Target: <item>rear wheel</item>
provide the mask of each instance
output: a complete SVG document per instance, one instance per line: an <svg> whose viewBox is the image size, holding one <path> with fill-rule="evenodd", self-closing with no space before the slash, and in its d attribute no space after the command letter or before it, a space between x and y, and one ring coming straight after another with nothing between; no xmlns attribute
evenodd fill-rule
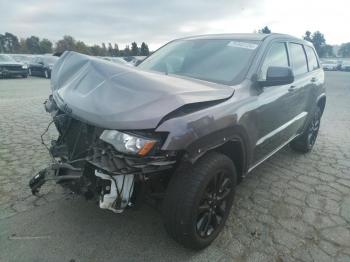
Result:
<svg viewBox="0 0 350 262"><path fill-rule="evenodd" d="M166 229L171 236L178 242L187 248L198 249L206 248L218 235L222 229L229 214L232 205L237 179L237 173L233 162L226 156L222 154L211 152L199 159L197 163L181 167L173 176L169 184L163 204L163 216Z"/></svg>
<svg viewBox="0 0 350 262"><path fill-rule="evenodd" d="M291 148L297 152L306 153L311 151L316 141L318 134L322 114L321 110L319 106L317 106L309 123L306 129L303 134L302 134L290 143Z"/></svg>

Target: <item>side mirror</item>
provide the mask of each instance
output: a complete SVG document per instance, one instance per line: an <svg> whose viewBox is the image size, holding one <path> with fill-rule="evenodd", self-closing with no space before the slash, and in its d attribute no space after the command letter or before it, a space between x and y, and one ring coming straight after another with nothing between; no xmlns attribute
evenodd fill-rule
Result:
<svg viewBox="0 0 350 262"><path fill-rule="evenodd" d="M270 86L283 85L290 84L294 82L294 75L292 69L289 67L280 67L270 66L272 67L268 67L267 73L265 81L261 81L262 86Z"/></svg>

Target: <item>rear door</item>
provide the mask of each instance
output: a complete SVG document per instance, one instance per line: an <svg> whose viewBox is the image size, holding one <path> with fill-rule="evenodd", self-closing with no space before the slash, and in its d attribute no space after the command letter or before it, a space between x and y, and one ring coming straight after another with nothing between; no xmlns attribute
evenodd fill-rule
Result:
<svg viewBox="0 0 350 262"><path fill-rule="evenodd" d="M306 109L309 113L312 111L316 101L319 94L320 89L323 84L324 78L324 74L318 59L315 51L313 47L305 45L304 44L304 48L306 52L308 63L309 74L310 88L307 90L308 94L308 100L306 101L307 105L306 104Z"/></svg>
<svg viewBox="0 0 350 262"><path fill-rule="evenodd" d="M299 43L293 42L288 42L288 48L290 60L295 79L293 84L290 89L291 101L293 101L290 107L290 113L292 114L292 118L296 119L296 120L291 127L291 135L299 133L305 122L309 113L310 97L311 96L313 80L312 75L309 71L306 53L303 45Z"/></svg>

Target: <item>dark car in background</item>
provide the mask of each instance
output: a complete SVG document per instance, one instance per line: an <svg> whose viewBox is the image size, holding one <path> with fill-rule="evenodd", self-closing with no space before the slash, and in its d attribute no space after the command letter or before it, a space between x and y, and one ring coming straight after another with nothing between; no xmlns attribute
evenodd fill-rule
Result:
<svg viewBox="0 0 350 262"><path fill-rule="evenodd" d="M47 78L51 78L51 71L53 67L53 66L58 59L59 58L55 56L45 55L40 55L42 56L37 56L33 57L29 64L28 71L30 76L39 76Z"/></svg>
<svg viewBox="0 0 350 262"><path fill-rule="evenodd" d="M24 78L28 77L28 66L13 59L10 55L4 54L0 54L0 78L7 77L16 77L20 76Z"/></svg>
<svg viewBox="0 0 350 262"><path fill-rule="evenodd" d="M208 246L218 235L224 227L233 203L236 186L245 176L287 144L297 152L306 153L311 151L315 143L326 102L324 83L324 73L314 48L310 42L286 35L276 34L234 34L230 35L211 35L190 37L173 41L161 48L136 67L121 65L73 52L65 52L54 67L51 83L52 94L45 103L46 111L50 113L60 136L51 142L49 152L54 160L49 166L38 173L29 183L34 195L47 180L54 179L62 185L88 198L96 199L100 207L118 213L136 206L146 200L151 200L161 206L166 231L177 241L188 248L199 249Z"/></svg>

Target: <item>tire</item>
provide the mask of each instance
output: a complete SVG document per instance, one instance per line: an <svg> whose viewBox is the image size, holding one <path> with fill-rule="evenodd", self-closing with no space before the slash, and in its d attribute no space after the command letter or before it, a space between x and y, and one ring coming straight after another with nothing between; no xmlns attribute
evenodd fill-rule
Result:
<svg viewBox="0 0 350 262"><path fill-rule="evenodd" d="M317 106L307 126L307 127L303 133L290 143L290 146L294 151L302 153L307 153L311 151L316 141L320 125L321 118L322 114L322 112L319 106Z"/></svg>
<svg viewBox="0 0 350 262"><path fill-rule="evenodd" d="M23 77L21 78L27 78L29 76L26 74L21 76Z"/></svg>
<svg viewBox="0 0 350 262"><path fill-rule="evenodd" d="M177 242L187 248L198 250L207 247L218 235L221 231L230 212L234 197L235 189L237 182L237 173L234 163L225 155L214 152L210 152L198 160L194 165L184 164L175 172L169 183L163 203L163 218L166 230ZM215 180L217 188L222 190L214 190ZM217 191L217 195L213 192Z"/></svg>

